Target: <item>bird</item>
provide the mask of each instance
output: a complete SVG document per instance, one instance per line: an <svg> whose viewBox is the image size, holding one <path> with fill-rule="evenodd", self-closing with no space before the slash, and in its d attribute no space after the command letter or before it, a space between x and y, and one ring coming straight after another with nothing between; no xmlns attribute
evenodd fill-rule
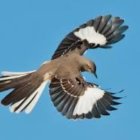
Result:
<svg viewBox="0 0 140 140"><path fill-rule="evenodd" d="M18 114L22 112L27 114L31 113L38 101L41 95L47 84L49 84L49 93L51 100L53 104L60 113L67 118L75 120L78 119L86 119L99 118L105 115L110 115L110 111L117 110L116 106L121 103L117 101L122 98L117 96L114 92L107 91L103 89L98 85L87 81L82 77L82 72L88 72L93 74L97 79L97 68L95 62L88 59L83 54L88 50L100 49L101 48L105 49L112 48L112 44L116 43L124 38L125 36L124 32L128 29L128 25L124 25L124 19L116 16L108 15L99 16L88 21L76 28L66 36L61 42L58 47L55 51L50 61L46 61L36 70L25 72L13 72L5 71L1 72L0 79L0 92L7 91L5 96L1 100L1 104L9 107L10 111Z"/></svg>

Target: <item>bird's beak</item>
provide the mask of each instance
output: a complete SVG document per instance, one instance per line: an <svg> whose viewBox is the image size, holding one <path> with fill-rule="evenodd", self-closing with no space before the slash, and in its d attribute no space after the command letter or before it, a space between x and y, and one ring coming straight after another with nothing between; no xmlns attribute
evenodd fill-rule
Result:
<svg viewBox="0 0 140 140"><path fill-rule="evenodd" d="M98 77L96 73L95 72L94 74L97 79Z"/></svg>
<svg viewBox="0 0 140 140"><path fill-rule="evenodd" d="M98 78L97 73L94 71L92 71L92 75L93 73L95 77Z"/></svg>

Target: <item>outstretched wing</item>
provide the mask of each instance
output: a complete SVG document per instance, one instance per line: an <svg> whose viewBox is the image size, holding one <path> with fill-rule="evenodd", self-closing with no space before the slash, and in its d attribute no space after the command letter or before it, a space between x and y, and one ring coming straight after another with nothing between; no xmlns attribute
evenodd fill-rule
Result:
<svg viewBox="0 0 140 140"><path fill-rule="evenodd" d="M122 25L124 21L124 20L119 17L113 17L110 15L106 15L108 16L100 16L96 18L91 20L77 28L66 36L62 41L52 57L52 59L55 59L66 54L67 53L73 50L77 49L81 55L82 55L87 49L92 48L90 49L99 47L102 48L108 48L112 47L110 45L119 41L124 38L125 35L123 34L126 29L127 31L128 26Z"/></svg>
<svg viewBox="0 0 140 140"><path fill-rule="evenodd" d="M117 100L121 98L119 97L117 97L112 94L112 93L105 91L101 89L95 84L86 82L80 77L81 78L69 79L60 79L56 78L52 79L50 86L50 93L51 99L54 105L57 109L60 112L65 116L70 119L75 119L82 118L80 119L89 118L100 118L102 114L103 115L109 115L109 113L108 111L116 110L117 109L112 106L120 104L114 100Z"/></svg>

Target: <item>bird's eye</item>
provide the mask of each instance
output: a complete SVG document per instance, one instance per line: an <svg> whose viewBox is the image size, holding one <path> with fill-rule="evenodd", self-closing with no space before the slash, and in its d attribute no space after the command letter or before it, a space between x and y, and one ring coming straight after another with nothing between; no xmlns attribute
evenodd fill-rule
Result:
<svg viewBox="0 0 140 140"><path fill-rule="evenodd" d="M87 68L91 70L92 69L90 65L87 65Z"/></svg>

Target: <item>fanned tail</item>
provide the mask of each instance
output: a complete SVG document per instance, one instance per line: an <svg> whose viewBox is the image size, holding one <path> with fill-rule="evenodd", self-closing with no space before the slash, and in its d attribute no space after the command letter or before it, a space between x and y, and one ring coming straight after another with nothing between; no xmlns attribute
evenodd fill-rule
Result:
<svg viewBox="0 0 140 140"><path fill-rule="evenodd" d="M0 78L0 92L11 89L13 90L6 96L1 100L1 104L5 105L6 106L10 105L10 111L12 112L19 113L23 111L25 111L25 113L30 113L33 109L42 93L47 83L47 81L43 81L43 80L40 76L39 77L35 71L32 71L28 72L2 72L2 74Z"/></svg>

